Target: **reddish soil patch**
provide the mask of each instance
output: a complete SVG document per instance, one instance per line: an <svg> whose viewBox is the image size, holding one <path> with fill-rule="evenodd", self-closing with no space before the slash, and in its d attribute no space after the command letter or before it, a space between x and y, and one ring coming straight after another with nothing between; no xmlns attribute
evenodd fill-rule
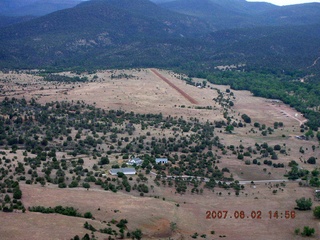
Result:
<svg viewBox="0 0 320 240"><path fill-rule="evenodd" d="M167 219L157 219L141 226L143 229L147 229L148 231L156 233L152 236L159 238L167 238L171 236L172 234L172 232L170 228L170 221Z"/></svg>

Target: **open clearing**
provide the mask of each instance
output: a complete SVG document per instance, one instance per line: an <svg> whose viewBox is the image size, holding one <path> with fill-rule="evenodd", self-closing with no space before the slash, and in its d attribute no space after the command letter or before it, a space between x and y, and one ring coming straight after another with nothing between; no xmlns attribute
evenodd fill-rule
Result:
<svg viewBox="0 0 320 240"><path fill-rule="evenodd" d="M224 235L229 239L301 239L293 234L295 228L305 224L306 219L310 219L308 225L320 230L319 222L311 217L312 211L296 211L295 219L286 219L284 216L285 211L294 210L295 202L287 199L302 197L312 197L312 189L299 187L297 183L288 183L284 190L276 195L273 194L266 184L257 184L255 189L250 187L245 190L247 194L240 194L239 198L233 194L229 196L227 191L223 191L221 196L206 190L203 195L181 195L166 193L170 189L155 189L155 195L167 196L165 201L151 197L137 197L121 193L116 194L104 191L91 189L87 191L81 188L69 190L46 187L22 185L25 206L33 206L42 205L47 207L67 204L73 206L81 211L90 211L96 219L88 221L97 228L104 228L103 221L119 220L124 218L128 220L128 229L142 228L145 235L142 239L155 239L172 237L176 239L191 239L190 235L196 232L207 235L209 239L216 239L220 235ZM2 221L1 233L2 239L33 239L50 239L54 235L56 239L69 239L75 235L84 234L83 225L86 220L82 218L75 218L53 214L46 215L28 212L24 214L15 213L11 214L0 213ZM228 217L220 219L206 219L206 211L228 211ZM269 219L269 211L278 211L284 215L277 219ZM251 219L251 211L262 211L261 219ZM244 211L246 215L244 219L234 217L234 211ZM178 229L173 233L170 228L170 222L176 222ZM212 230L216 231L214 235L209 234ZM103 235L95 234L102 240ZM119 210L116 214L114 210ZM179 202L180 207L176 206Z"/></svg>
<svg viewBox="0 0 320 240"><path fill-rule="evenodd" d="M2 98L6 96L25 97L26 99L35 98L41 103L56 101L84 101L97 107L104 109L121 109L127 111L133 111L139 113L163 113L163 115L195 117L203 121L207 120L212 121L222 119L223 109L215 102L211 100L217 96L217 91L210 88L215 88L225 92L228 86L215 85L209 84L208 88L199 88L189 85L184 81L179 79L174 73L162 70L157 70L163 77L173 82L176 87L193 98L198 104L193 104L174 88L163 81L149 69L139 69L137 70L120 70L100 71L94 74L81 76L86 76L91 80L95 74L97 77L94 81L86 83L62 83L42 81L40 77L27 74L17 74L13 73L7 74L0 73L0 84L3 84L3 90L6 94L1 94ZM293 109L283 104L276 106L262 98L256 97L252 97L251 93L247 91L233 91L235 98L235 111L247 114L260 123L271 124L275 121L282 121L286 126L293 125L298 128L299 122L293 118L297 112ZM211 106L213 110L200 109L195 109L195 105L204 107ZM299 113L299 121L306 121ZM75 74L67 73L61 73L72 77Z"/></svg>
<svg viewBox="0 0 320 240"><path fill-rule="evenodd" d="M83 188L67 189L59 189L53 185L30 185L20 184L23 195L22 201L26 207L39 205L49 207L60 205L75 207L82 212L91 211L96 220L87 220L97 228L107 227L104 221L127 219L129 230L142 229L144 239L192 239L191 235L197 232L199 236L206 233L207 239L219 239L224 236L228 239L266 239L270 240L289 239L302 239L294 234L294 230L307 225L316 229L315 240L320 236L320 224L312 215L312 211L298 211L294 209L296 205L295 200L301 197L313 197L313 189L299 186L298 182L289 182L285 186L260 183L252 187L249 183L237 197L233 190L224 190L216 187L214 192L205 189L203 194L192 194L189 189L184 195L175 194L174 187L156 187L143 197L131 193L106 191L94 187L88 191ZM171 83L162 80L150 69L137 69L133 70L117 70L101 71L87 76L90 81L83 83L68 83L46 82L40 77L28 74L0 73L0 85L3 85L0 98L11 97L31 99L32 98L43 104L54 101L82 101L106 110L117 109L139 113L161 113L165 116L181 116L185 119L196 118L203 122L211 122L223 120L223 107L213 100L218 96L217 88L224 94L229 87L209 84L204 89L189 85L172 72L161 70L155 70ZM232 91L234 106L229 115L238 121L244 113L251 117L252 123L244 128L236 128L232 134L225 133L224 128L217 129L216 134L224 145L236 145L252 146L266 142L270 145L279 144L287 149L287 155L281 155L277 161L285 164L286 168L276 168L264 165L245 165L232 154L221 155L219 168L227 167L237 180L263 180L284 179L284 174L289 171L288 163L292 160L298 161L302 168L311 170L320 164L312 165L304 163L311 155L320 159L319 145L313 138L309 141L301 141L294 137L300 134L300 124L307 120L293 109L281 103L272 102L262 98L254 97L247 91ZM75 218L53 214L46 215L27 211L26 213L0 213L1 224L0 231L0 239L69 239L77 235L81 236L91 232L83 228L85 218ZM273 133L266 136L250 131L255 121L272 127L274 122L282 122L284 127L276 129ZM228 211L227 219L206 219L206 211ZM262 219L251 219L251 211L261 211ZM269 219L269 211L283 213L282 217ZM296 215L294 219L284 217L285 211L295 211ZM245 217L236 219L234 215L236 211L245 211ZM177 229L170 229L170 222L177 223ZM104 239L106 235L96 233L97 239ZM153 184L154 176L148 175L149 183ZM111 162L123 161L110 156ZM306 151L303 155L299 150L300 146ZM312 151L312 145L317 145L316 151ZM72 73L61 73L72 77ZM320 205L314 201L314 206ZM215 234L210 234L213 229Z"/></svg>

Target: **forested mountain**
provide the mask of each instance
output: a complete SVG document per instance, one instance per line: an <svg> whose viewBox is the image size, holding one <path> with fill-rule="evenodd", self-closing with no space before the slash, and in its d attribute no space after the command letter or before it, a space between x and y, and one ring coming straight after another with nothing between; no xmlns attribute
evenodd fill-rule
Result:
<svg viewBox="0 0 320 240"><path fill-rule="evenodd" d="M189 15L196 16L209 22L219 29L232 28L240 28L260 26L272 26L295 25L316 24L320 22L320 3L315 3L295 5L283 6L282 7L262 2L247 2L244 0L226 0L222 1L218 0L175 0L159 4L161 6L170 10Z"/></svg>
<svg viewBox="0 0 320 240"><path fill-rule="evenodd" d="M269 3L259 2L248 2L245 0L184 0L150 0L160 6L168 9L177 12L192 16L198 17L209 22L218 29L272 25L276 26L285 25L290 25L315 24L320 22L320 4L316 3L286 6L280 7ZM86 0L2 0L0 3L0 15L9 16L25 16L29 15L36 16L42 16L60 10L73 7ZM136 1L131 1L134 6Z"/></svg>
<svg viewBox="0 0 320 240"><path fill-rule="evenodd" d="M11 11L15 9L17 9L24 6L31 4L37 1L38 0L4 0L0 1L0 11L1 13L7 11Z"/></svg>
<svg viewBox="0 0 320 240"><path fill-rule="evenodd" d="M320 24L316 25L306 25L303 27L298 26L282 27L264 27L244 29L235 29L218 31L211 33L209 39L216 44L220 46L216 53L225 56L220 59L225 59L229 61L229 64L236 62L244 62L250 68L256 68L273 70L275 72L279 70L291 70L289 71L299 70L319 72L320 70L320 65L318 64L313 65L314 61L320 56Z"/></svg>
<svg viewBox="0 0 320 240"><path fill-rule="evenodd" d="M161 7L147 0L92 0L80 4L73 8L60 11L26 22L0 29L0 67L44 67L48 66L65 67L83 67L94 68L105 67L162 66L166 67L188 65L196 66L206 64L208 68L218 64L246 64L247 68L255 69L308 70L320 53L320 46L319 25L283 27L267 27L226 30L217 31L213 26L197 18L175 13ZM239 3L228 10L230 14L248 2L244 1L235 1ZM211 0L197 1L200 8L207 8L203 5L219 2ZM234 0L226 0L223 5L226 9ZM312 67L312 71L318 71L318 64ZM185 0L185 4L195 2L192 0ZM255 8L254 12L260 12L259 8ZM308 4L300 7L310 8ZM221 14L227 14L227 9L224 13L221 9ZM242 8L242 12L248 11Z"/></svg>
<svg viewBox="0 0 320 240"><path fill-rule="evenodd" d="M33 19L36 17L30 16L15 17L9 16L1 16L0 14L0 28L10 25L19 23L28 21Z"/></svg>
<svg viewBox="0 0 320 240"><path fill-rule="evenodd" d="M1 0L0 5L0 14L8 16L25 16L29 15L34 16L41 16L60 10L73 7L82 2L84 0Z"/></svg>
<svg viewBox="0 0 320 240"><path fill-rule="evenodd" d="M229 29L216 31L215 27L205 21L195 17L175 13L159 6L147 0L93 0L84 2L73 8L63 10L26 22L0 29L0 67L45 67L49 66L64 67L84 67L91 68L108 67L159 66L166 67L206 65L210 68L218 64L246 64L247 68L254 69L265 69L319 71L318 64L309 68L320 55L320 46L319 25L312 25L285 27L261 27L242 29ZM261 3L253 3L254 8L248 8L246 4L252 4L242 0L226 0L221 4L216 0L178 0L170 3L183 2L191 6L197 2L198 9L207 9L208 15L211 10L209 6L219 6L221 15L230 16L234 13L243 16L249 16L248 12L252 11L260 15L263 9L291 12L294 7L282 8L269 4ZM297 5L305 9L316 11L318 4Z"/></svg>
<svg viewBox="0 0 320 240"><path fill-rule="evenodd" d="M201 47L203 43L197 43L197 40L191 42L190 37L198 37L213 30L207 24L193 17L177 14L161 8L147 0L138 0L134 1L128 0L94 0L92 1L84 2L73 8L60 11L27 22L1 29L0 34L0 63L1 67L34 67L54 65L64 67L78 66L103 67L109 66L153 65L157 63L169 65L176 59L188 58L194 55L194 50Z"/></svg>

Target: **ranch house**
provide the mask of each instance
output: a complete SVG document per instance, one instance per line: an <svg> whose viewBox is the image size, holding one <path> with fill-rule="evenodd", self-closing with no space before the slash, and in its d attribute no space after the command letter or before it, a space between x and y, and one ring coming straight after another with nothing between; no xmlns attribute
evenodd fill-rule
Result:
<svg viewBox="0 0 320 240"><path fill-rule="evenodd" d="M143 162L143 160L139 158L134 158L130 159L127 163L127 165L132 165L137 164L135 165L140 166Z"/></svg>

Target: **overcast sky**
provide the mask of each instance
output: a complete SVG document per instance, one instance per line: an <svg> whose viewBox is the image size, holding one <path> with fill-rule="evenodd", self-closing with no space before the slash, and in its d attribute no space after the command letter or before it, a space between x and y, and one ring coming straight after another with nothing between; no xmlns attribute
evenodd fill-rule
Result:
<svg viewBox="0 0 320 240"><path fill-rule="evenodd" d="M320 4L320 0L316 0L312 1L308 0L246 0L249 2L267 2L277 5L281 6L286 5L298 4L303 3L315 2L319 2Z"/></svg>

